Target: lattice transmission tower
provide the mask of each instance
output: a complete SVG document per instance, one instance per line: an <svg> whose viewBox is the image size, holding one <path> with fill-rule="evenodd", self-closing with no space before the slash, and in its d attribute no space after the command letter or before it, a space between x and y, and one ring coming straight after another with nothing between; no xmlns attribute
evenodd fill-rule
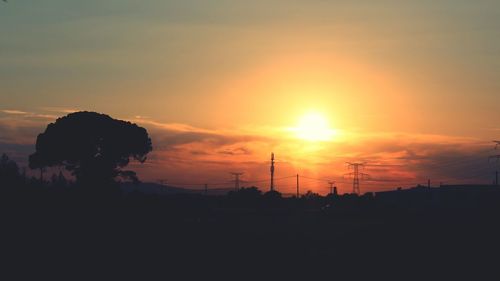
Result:
<svg viewBox="0 0 500 281"><path fill-rule="evenodd" d="M241 176L245 173L241 172L233 172L229 174L233 175L235 177L234 181L235 187L235 189L237 192L240 188L240 176Z"/></svg>
<svg viewBox="0 0 500 281"><path fill-rule="evenodd" d="M353 193L356 194L360 195L361 194L360 187L360 181L362 180L369 179L369 175L364 173L360 172L363 168L364 170L365 163L357 163L347 162L348 166L348 170L349 169L354 171L345 175L353 178Z"/></svg>

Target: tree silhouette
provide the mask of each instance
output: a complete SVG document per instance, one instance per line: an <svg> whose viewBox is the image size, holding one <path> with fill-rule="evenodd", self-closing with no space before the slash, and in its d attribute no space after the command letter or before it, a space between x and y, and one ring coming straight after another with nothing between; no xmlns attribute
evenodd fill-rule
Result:
<svg viewBox="0 0 500 281"><path fill-rule="evenodd" d="M267 192L263 195L265 199L271 200L278 200L282 199L282 194L279 192L275 190L272 190Z"/></svg>
<svg viewBox="0 0 500 281"><path fill-rule="evenodd" d="M18 183L20 181L21 177L19 173L19 168L16 162L12 161L6 154L3 154L0 158L0 183L5 184L5 186L11 187L13 187L9 185L14 185Z"/></svg>
<svg viewBox="0 0 500 281"><path fill-rule="evenodd" d="M255 200L260 198L262 194L262 192L256 187L252 186L247 188L242 188L236 191L230 191L228 194L229 197L245 199L246 200Z"/></svg>
<svg viewBox="0 0 500 281"><path fill-rule="evenodd" d="M134 181L139 181L135 172L121 170L130 163L130 157L142 163L146 160L146 156L152 149L151 139L145 129L129 122L114 119L109 116L93 112L76 112L63 117L48 125L44 133L39 135L36 142L36 152L29 157L30 168L42 169L46 167L63 166L74 175L79 184L88 187L96 187L115 183L115 178L120 177Z"/></svg>

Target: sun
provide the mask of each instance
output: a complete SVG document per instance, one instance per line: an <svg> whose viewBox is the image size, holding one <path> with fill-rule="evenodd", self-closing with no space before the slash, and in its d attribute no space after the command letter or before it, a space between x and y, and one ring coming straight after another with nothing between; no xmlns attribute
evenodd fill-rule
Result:
<svg viewBox="0 0 500 281"><path fill-rule="evenodd" d="M331 141L336 134L335 130L331 129L327 118L326 118L321 114L316 112L312 112L304 115L300 118L298 123L296 127L292 129L295 133L295 136L300 139L310 141Z"/></svg>

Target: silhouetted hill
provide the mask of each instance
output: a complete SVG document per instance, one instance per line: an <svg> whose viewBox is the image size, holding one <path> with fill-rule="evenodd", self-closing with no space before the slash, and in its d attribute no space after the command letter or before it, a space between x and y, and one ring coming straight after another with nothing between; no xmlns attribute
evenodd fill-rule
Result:
<svg viewBox="0 0 500 281"><path fill-rule="evenodd" d="M173 186L163 185L155 183L151 183L147 182L136 184L129 182L123 183L121 185L122 190L126 193L134 192L135 191L146 194L170 195L175 194L204 194L205 190L201 189L197 189L183 188ZM208 195L218 196L219 195L225 195L234 189L221 188L208 189Z"/></svg>
<svg viewBox="0 0 500 281"><path fill-rule="evenodd" d="M127 182L128 183L122 183L121 186L122 190L126 193L134 192L134 191L146 194L185 194L198 193L193 190L164 185L153 183L146 183L148 182L136 184Z"/></svg>

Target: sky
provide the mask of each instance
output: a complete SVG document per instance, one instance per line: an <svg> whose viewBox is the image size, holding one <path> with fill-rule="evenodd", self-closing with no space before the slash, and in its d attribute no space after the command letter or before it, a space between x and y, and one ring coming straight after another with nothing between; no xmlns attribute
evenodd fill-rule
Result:
<svg viewBox="0 0 500 281"><path fill-rule="evenodd" d="M488 163L488 155L496 154L492 140L500 138L500 1L430 0L416 1L388 0L332 1L318 0L184 0L180 1L156 0L137 1L121 0L61 0L31 1L11 0L0 4L0 152L6 152L23 166L34 147L36 136L50 123L71 112L83 110L105 113L115 118L132 121L148 129L153 141L154 151L144 165L133 164L143 181L165 180L173 184L199 188L204 182L230 186L231 172L241 171L246 184L268 188L270 153L276 152L276 178L303 175L303 187L323 194L328 191L327 180L335 180L341 192L352 191L346 162L367 162L364 172L372 176L361 184L362 191L378 191L427 183L429 177L433 184L492 183L496 163ZM287 193L294 191L294 178L276 181L278 190Z"/></svg>

